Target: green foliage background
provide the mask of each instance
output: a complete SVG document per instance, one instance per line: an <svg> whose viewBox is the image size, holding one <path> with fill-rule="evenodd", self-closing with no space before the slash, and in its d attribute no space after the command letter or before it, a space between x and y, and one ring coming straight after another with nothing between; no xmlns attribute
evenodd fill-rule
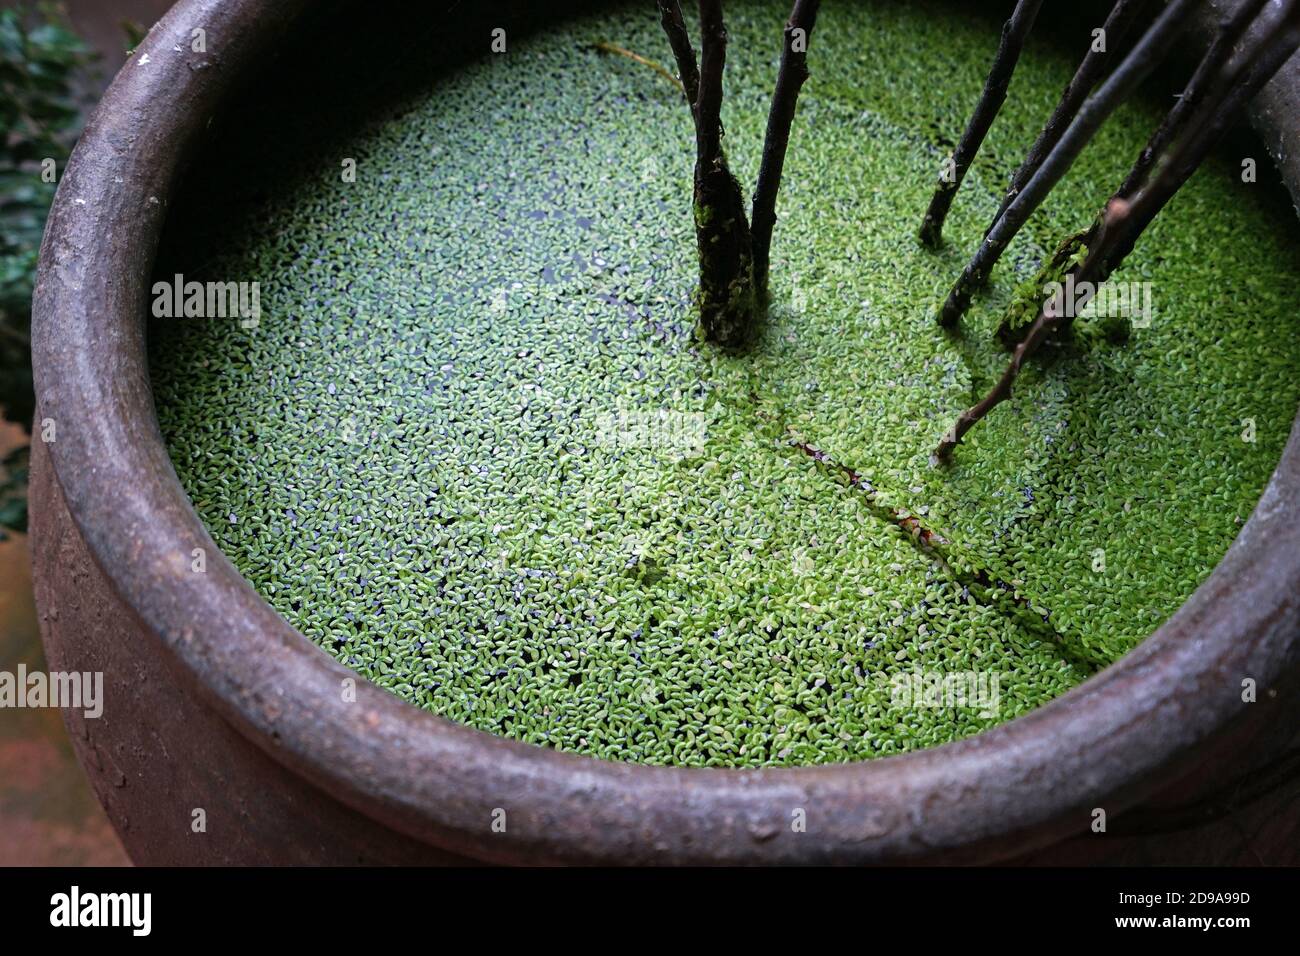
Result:
<svg viewBox="0 0 1300 956"><path fill-rule="evenodd" d="M52 158L60 175L82 123L75 78L92 59L84 43L68 26L62 10L55 4L41 3L0 10L0 412L9 420L29 426L34 410L30 356L30 312L35 270L45 223L57 184L42 176L42 161ZM0 538L6 529L23 530L26 524L27 448L17 449L0 462Z"/></svg>

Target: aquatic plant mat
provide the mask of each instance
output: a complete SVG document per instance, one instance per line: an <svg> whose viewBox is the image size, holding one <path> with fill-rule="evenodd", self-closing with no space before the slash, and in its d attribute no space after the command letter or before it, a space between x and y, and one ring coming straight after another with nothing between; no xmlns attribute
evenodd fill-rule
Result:
<svg viewBox="0 0 1300 956"><path fill-rule="evenodd" d="M1049 701L1132 648L1185 600L1227 550L1278 460L1300 396L1300 337L1290 334L1299 251L1294 215L1274 184L1240 182L1240 156L1228 151L1194 177L1116 279L1151 283L1154 314L1120 343L1111 323L1086 319L1026 371L1012 401L972 434L951 469L932 469L927 456L956 413L985 391L1007 357L993 333L1017 291L1062 238L1090 222L1164 107L1122 109L1024 234L957 334L940 329L933 314L1071 73L1079 50L1044 39L1026 49L1006 108L968 177L938 253L919 245L914 230L938 170L981 87L1001 19L965 4L863 2L823 10L788 157L773 254L773 307L762 343L730 358L695 342L690 298L697 278L690 203L691 120L672 84L647 66L594 49L601 40L671 63L652 3L639 3L510 35L507 53L491 55L486 30L471 62L438 73L436 30L424 23L380 61L340 55L339 80L309 92L337 121L281 110L206 165L169 241L160 277L260 283L262 318L253 330L224 319L160 319L150 332L160 422L182 481L221 547L278 612L345 665L417 705L492 733L612 759L663 764L753 766L848 761L913 750L970 735ZM732 1L725 123L732 167L753 180L788 3ZM996 700L913 699L910 674L996 690Z"/></svg>

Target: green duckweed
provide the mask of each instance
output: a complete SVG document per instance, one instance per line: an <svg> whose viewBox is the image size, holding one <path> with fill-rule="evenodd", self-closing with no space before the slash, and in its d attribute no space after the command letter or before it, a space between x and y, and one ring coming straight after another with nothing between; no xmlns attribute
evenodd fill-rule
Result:
<svg viewBox="0 0 1300 956"><path fill-rule="evenodd" d="M1275 331L1294 318L1288 291L1298 263L1295 222L1261 185L1240 184L1230 155L1203 169L1152 230L1118 278L1153 283L1158 314L1120 346L1088 321L1027 370L1014 398L972 433L950 470L931 469L927 456L956 413L989 385L1007 358L992 334L1008 304L1060 238L1090 222L1158 116L1150 106L1121 110L1014 248L956 337L939 330L932 312L997 205L998 193L1074 68L1069 56L1048 44L1030 44L1004 111L958 201L937 254L914 239L937 169L980 89L999 22L931 1L828 5L821 17L792 139L773 253L773 306L762 343L747 356L722 356L694 341L690 118L671 86L649 68L590 49L606 38L665 62L669 55L652 8L641 2L510 38L509 51L440 74L426 48L385 62L414 91L371 121L337 131L330 151L293 152L267 127L265 147L213 174L173 238L166 274L260 283L263 318L255 330L224 320L170 319L151 330L152 371L160 419L179 476L220 547L277 611L343 664L415 705L484 730L563 750L638 763L746 767L855 761L955 741L1042 705L1133 648L1181 604L1227 550L1278 459L1300 397L1300 341ZM733 169L752 183L786 8L780 2L728 2L731 41L724 118ZM915 672L998 674L997 708L899 706L896 679ZM947 540L940 557L882 518L882 505L914 514ZM801 441L870 479L876 501L797 448ZM365 86L334 105L340 115L365 115ZM339 175L345 158L356 160L355 182Z"/></svg>

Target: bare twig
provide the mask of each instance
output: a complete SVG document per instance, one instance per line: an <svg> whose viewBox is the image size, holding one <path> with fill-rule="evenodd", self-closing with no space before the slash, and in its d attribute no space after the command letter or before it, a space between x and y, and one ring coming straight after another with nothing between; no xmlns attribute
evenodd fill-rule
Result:
<svg viewBox="0 0 1300 956"><path fill-rule="evenodd" d="M681 79L679 79L694 118L699 95L699 73L695 52L686 29L679 0L657 0L661 18L661 24L667 36L677 64Z"/></svg>
<svg viewBox="0 0 1300 956"><path fill-rule="evenodd" d="M1143 150L1129 175L1118 192L1118 196L1131 197L1145 185L1152 166L1157 158L1171 142L1185 130L1187 121L1206 94L1206 88L1211 84L1227 62L1235 46L1269 0L1244 0L1234 12L1223 19L1209 48L1176 104Z"/></svg>
<svg viewBox="0 0 1300 956"><path fill-rule="evenodd" d="M888 504L882 498L879 491L870 479L849 466L837 462L822 450L797 438L791 438L791 445L819 463L840 473L851 487L862 492L873 507L877 509L885 519L903 531L923 550L933 551L946 558L944 550L949 544L948 540L924 524L921 519L906 509Z"/></svg>
<svg viewBox="0 0 1300 956"><path fill-rule="evenodd" d="M999 579L965 555L961 561L954 561L950 542L907 509L888 503L869 477L834 459L827 453L788 432L791 444L820 465L840 475L850 488L861 493L876 516L903 531L923 555L933 562L938 570L963 589L963 598L1007 615L1028 632L1054 640L1069 662L1094 672L1106 662L1098 659L1052 624L1050 612L1035 608L1030 599L1011 584Z"/></svg>
<svg viewBox="0 0 1300 956"><path fill-rule="evenodd" d="M1196 115L1195 111L1211 93L1221 97L1227 94L1226 68L1236 45L1268 4L1268 0L1243 0L1242 5L1221 21L1214 38L1175 105L1167 115L1142 151L1124 182L1112 198L1129 200L1147 184L1154 164L1181 137L1187 135ZM1082 236L1082 245L1093 246L1100 224L1099 219ZM1274 24L1273 29L1280 29L1288 8L1295 0L1286 0L1288 5ZM1062 324L1066 328L1073 323L1074 316L1069 314ZM1253 51L1262 55L1263 47L1258 45ZM1200 122L1208 121L1203 113ZM1240 75L1240 69L1231 75Z"/></svg>
<svg viewBox="0 0 1300 956"><path fill-rule="evenodd" d="M932 456L932 464L943 464L950 460L952 452L972 427L981 420L998 405L1012 397L1013 387L1025 362L1063 321L1068 310L1062 296L1048 303L1031 326L1027 335L1014 350L1012 358L1001 377L980 402L962 412L950 430L944 435ZM1128 211L1126 202L1112 200L1103 219L1103 231L1113 228ZM1079 271L1079 282L1091 281L1089 277L1098 269L1097 256L1090 253Z"/></svg>
<svg viewBox="0 0 1300 956"><path fill-rule="evenodd" d="M1171 0L1151 27L1101 87L1088 98L1060 140L1024 188L1015 198L986 238L952 289L938 319L946 328L954 325L969 305L974 289L984 284L996 263L1031 215L1065 174L1107 118L1167 56L1188 22L1188 15L1200 0Z"/></svg>
<svg viewBox="0 0 1300 956"><path fill-rule="evenodd" d="M1086 99L1103 77L1108 62L1119 48L1140 14L1148 4L1150 0L1117 0L1101 29L1105 40L1104 50L1097 49L1094 43L1090 43L1088 51L1065 90L1060 101L1021 165L1014 174L1007 193L989 226L989 232L1011 203L1027 184L1065 132Z"/></svg>
<svg viewBox="0 0 1300 956"><path fill-rule="evenodd" d="M1089 284L1094 288L1109 277L1131 252L1139 238L1237 120L1243 109L1300 47L1300 1L1286 0L1282 15L1275 19L1261 39L1236 63L1221 67L1199 105L1187 116L1183 135L1156 160L1155 171L1131 202L1123 197L1111 198L1088 254L1078 270L1078 285ZM1024 363L1071 314L1067 304L1058 296L1048 302L1017 349L1002 377L981 402L962 413L935 450L934 462L945 463L967 432L999 404L1007 399Z"/></svg>
<svg viewBox="0 0 1300 956"><path fill-rule="evenodd" d="M1211 84L1215 83L1241 37L1267 4L1269 0L1245 0L1236 10L1221 21L1214 39L1174 107L1166 116L1144 148L1124 182L1112 198L1131 199L1146 183L1153 164L1175 139L1184 133L1195 108L1203 101ZM1084 247L1094 244L1100 220L1077 238ZM998 337L1007 338L1014 334L1004 319L998 329ZM1068 327L1073 321L1073 316L1067 316L1062 326ZM1077 267L1071 271L1077 274Z"/></svg>
<svg viewBox="0 0 1300 956"><path fill-rule="evenodd" d="M699 0L702 39L700 64L699 87L696 103L698 126L698 152L701 160L712 162L721 155L723 83L728 38L724 21L721 0Z"/></svg>
<svg viewBox="0 0 1300 956"><path fill-rule="evenodd" d="M1242 56L1228 63L1207 92L1203 101L1187 119L1183 134L1166 149L1166 156L1158 160L1148 181L1132 200L1131 210L1123 229L1116 234L1110 244L1099 243L1103 281L1119 266L1154 219L1189 179L1242 115L1251 101L1300 48L1300 0L1282 0L1280 15L1274 16L1264 13L1260 17L1270 21L1259 37Z"/></svg>
<svg viewBox="0 0 1300 956"><path fill-rule="evenodd" d="M681 91L685 93L685 86L679 78L659 63L618 45L607 41L601 41L594 44L595 49L606 53L620 55L652 69L671 82Z"/></svg>
<svg viewBox="0 0 1300 956"><path fill-rule="evenodd" d="M754 283L752 237L739 184L728 167L722 144L721 112L727 41L721 0L699 0L702 39L698 99L696 105L695 221L701 273L698 297L702 329L707 340L725 348L736 349L745 346L755 333L757 305Z"/></svg>
<svg viewBox="0 0 1300 956"><path fill-rule="evenodd" d="M950 166L941 176L921 227L920 238L927 246L936 247L941 243L944 222L968 170L1006 99L1010 83L1024 43L1040 11L1043 0L1018 0L1011 17L1003 27L1001 40L981 97L952 157Z"/></svg>
<svg viewBox="0 0 1300 956"><path fill-rule="evenodd" d="M781 62L769 116L759 175L753 199L752 220L756 288L760 296L766 297L770 262L770 244L776 221L775 209L799 93L809 74L807 67L807 46L816 23L821 0L796 0L784 30Z"/></svg>

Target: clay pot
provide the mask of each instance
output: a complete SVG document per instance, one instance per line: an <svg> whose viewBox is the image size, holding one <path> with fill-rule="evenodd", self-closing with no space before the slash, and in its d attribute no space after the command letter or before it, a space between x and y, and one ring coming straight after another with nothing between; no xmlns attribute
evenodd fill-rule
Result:
<svg viewBox="0 0 1300 956"><path fill-rule="evenodd" d="M1295 725L1300 647L1300 432L1295 433L1257 508L1227 556L1178 613L1129 655L1056 701L974 738L930 750L858 764L775 770L666 769L610 763L515 742L449 723L361 680L354 703L343 701L342 682L353 675L278 616L218 551L181 488L160 437L148 381L144 337L151 270L181 166L211 117L291 32L306 0L181 0L152 31L103 98L64 176L48 226L34 306L34 359L41 419L55 423L56 439L33 450L32 541L41 624L51 669L104 672L106 709L96 721L66 713L77 755L133 859L141 863L260 863L445 861L675 863L993 861L1051 852L1058 858L1106 854L1090 828L1098 807L1114 822L1169 801L1184 804L1268 759ZM1259 98L1255 120L1294 191L1300 184L1297 78L1292 72ZM210 54L192 51L192 30L205 28ZM1246 678L1258 685L1258 703L1242 703ZM806 833L790 827L795 810L806 813ZM207 552L203 574L192 568L196 547ZM193 832L196 809L206 814L206 834Z"/></svg>

